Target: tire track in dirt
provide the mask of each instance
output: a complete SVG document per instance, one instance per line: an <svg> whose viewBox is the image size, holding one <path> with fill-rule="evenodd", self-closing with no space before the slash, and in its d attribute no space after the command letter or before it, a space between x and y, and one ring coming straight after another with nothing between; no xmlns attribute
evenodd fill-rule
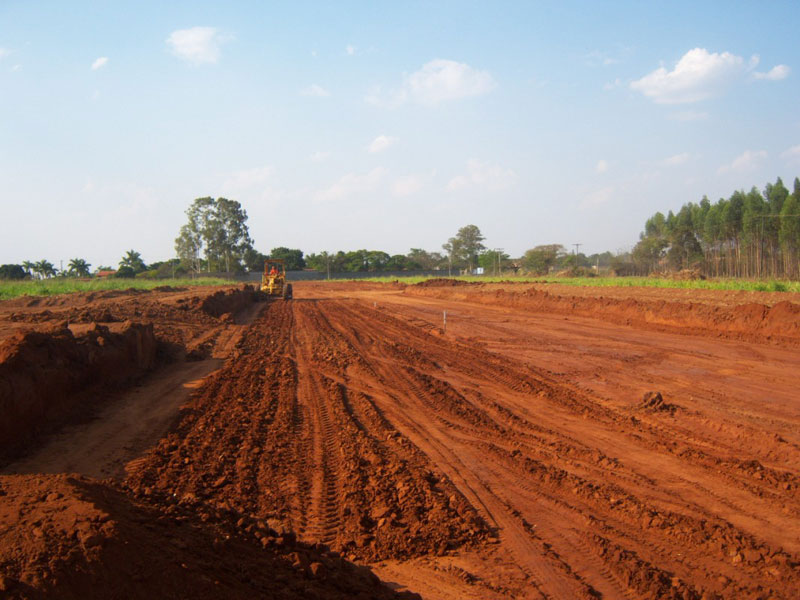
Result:
<svg viewBox="0 0 800 600"><path fill-rule="evenodd" d="M369 332L373 339L369 342L369 347L366 346L359 348L362 356L369 354L370 350L375 354L375 348L379 343L379 339L396 339L399 331L387 331L376 325L374 321L391 321L391 318L385 316L381 318L380 314L363 307L354 306L351 302L344 307L342 302L335 305L327 305L331 312L339 315L341 320L351 321L349 319L345 319L341 315L349 310L352 312L353 316L352 322L359 322L360 337L364 339L366 332ZM623 565L627 563L637 564L640 570L644 563L638 558L634 559L627 555L624 548L620 548L618 553L616 549L609 555L607 540L598 542L593 536L588 537L598 548L600 555L604 557L613 555L615 556L622 552L623 560L621 561ZM675 554L674 547L674 540L669 540L664 544L649 544L651 549L654 547L658 550L654 559L657 563L664 562L670 562L670 556ZM601 421L605 421L610 425L617 425L622 419L613 413L605 410L591 411L601 417ZM659 570L649 567L654 574L650 581L639 582L639 585L650 585L654 580L663 584L664 581L671 582L672 577L665 574ZM435 413L437 422L445 422L449 419L452 419L452 415L442 416L441 412L432 407L420 406L420 412ZM434 347L442 345L440 340L433 339L428 343L424 345L429 351L427 355L429 360L437 361L438 355L431 351ZM764 546L753 539L748 541L735 532L733 535L738 537L741 543L754 549L753 552L758 553L756 549ZM384 380L380 383L385 387L391 386L391 377L397 378L397 373L403 373L405 370L395 368L392 373L384 376ZM415 391L415 395L420 396L419 387L414 387L415 383L406 381L401 385L394 383L396 387L406 387ZM641 535L638 525L635 530L629 535L624 536L630 539L626 542L629 545ZM402 338L406 344L411 343L410 340L416 332L410 331L407 327ZM478 352L477 356L473 352L472 360L472 364L483 364L481 357L482 352ZM517 384L507 386L515 391L529 387L523 384ZM694 559L699 563L704 562L704 556L703 552L697 552ZM453 356L459 354L460 347L455 346L449 353L451 362ZM393 356L389 358L384 357L380 360L384 364L391 364L397 357ZM675 563L676 568L692 577L691 569L686 569ZM574 399L567 404L571 407L586 405L585 401L579 401L576 405ZM339 329L342 334L346 336L348 329L346 326L340 326ZM501 383L505 384L508 377L513 377L513 373L509 375L504 373ZM690 522L684 527L695 528L700 527L697 523ZM646 510L658 515L659 511L654 508L643 508L642 510ZM659 431L653 432L649 431L644 433L648 433L652 436L664 435ZM407 398L397 398L394 402L395 405L408 399ZM450 436L447 442L452 444L456 440L456 436ZM625 581L636 583L633 578L628 576L624 577ZM729 524L722 524L722 530L731 530ZM403 323L399 322L394 324L394 328L403 328ZM557 389L553 395L557 401L560 395ZM714 587L714 581L705 581L710 587ZM739 588L743 593L747 593L747 587ZM581 548L567 548L571 554L575 554L571 551ZM403 417L398 414L394 416L400 421ZM469 425L464 424L464 431L469 430ZM552 383L547 391L553 393ZM669 529L663 533L673 536ZM375 318L369 318L369 314L376 314ZM587 542L579 545L585 549ZM734 559L741 554L737 551L734 556ZM498 476L498 481L502 481L504 477ZM642 593L644 589L637 589L638 593ZM649 531L651 536L658 532ZM758 563L760 559L756 558L754 563ZM619 567L617 564L612 564L613 567ZM631 524L624 526L629 529ZM458 484L457 480L453 477L454 481ZM373 370L378 370L373 365ZM448 359L446 356L442 362ZM619 493L612 490L611 493ZM644 550L640 546L640 552ZM613 569L619 572L619 568ZM558 523L558 518L554 521ZM646 548L648 544L643 544ZM611 502L612 506L616 503ZM651 493L656 490L650 490ZM626 572L623 568L623 574ZM452 367L449 363L447 366ZM437 365L441 368L441 364ZM616 548L615 544L611 544ZM741 556L738 560L742 560ZM356 345L351 338L351 341ZM468 370L461 370L468 372Z"/></svg>

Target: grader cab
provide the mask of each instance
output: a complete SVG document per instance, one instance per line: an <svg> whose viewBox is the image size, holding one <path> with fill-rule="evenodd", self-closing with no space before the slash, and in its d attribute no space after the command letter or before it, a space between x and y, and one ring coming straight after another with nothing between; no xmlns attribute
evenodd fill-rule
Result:
<svg viewBox="0 0 800 600"><path fill-rule="evenodd" d="M261 291L272 297L280 297L286 300L292 298L292 284L286 282L286 271L284 259L270 259L265 262L261 285Z"/></svg>

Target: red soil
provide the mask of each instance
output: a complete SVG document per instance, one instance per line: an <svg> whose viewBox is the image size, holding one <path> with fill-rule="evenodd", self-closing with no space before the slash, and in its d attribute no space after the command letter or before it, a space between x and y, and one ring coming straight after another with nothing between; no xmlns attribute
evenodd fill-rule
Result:
<svg viewBox="0 0 800 600"><path fill-rule="evenodd" d="M176 290L39 304L0 306L0 340L23 325L44 328L53 320L93 320L106 309L112 318L148 321L167 356L228 357L222 368L202 382L168 434L149 453L130 464L123 488L78 478L0 477L0 583L22 597L105 597L111 589L147 596L268 597L279 589L318 597L377 596L391 593L344 559L369 563L381 578L433 598L791 598L800 597L800 358L800 306L796 295L765 296L762 304L728 293L688 295L685 290L585 290L514 285L420 286L298 282L294 302L269 301L251 325L244 315L249 299ZM229 535L230 554L214 546ZM158 589L155 583L174 578L175 587ZM69 499L59 511L53 491Z"/></svg>

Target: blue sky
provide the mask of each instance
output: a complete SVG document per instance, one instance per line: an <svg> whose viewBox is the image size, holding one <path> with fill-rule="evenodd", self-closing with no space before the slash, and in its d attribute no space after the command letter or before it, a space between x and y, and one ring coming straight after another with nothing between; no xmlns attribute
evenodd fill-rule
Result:
<svg viewBox="0 0 800 600"><path fill-rule="evenodd" d="M744 3L539 2L207 3L20 2L0 1L0 263L84 257L95 266L116 264L126 249L138 249L147 262L169 258L186 209L196 196L223 196L240 201L248 212L251 235L260 251L283 245L310 251L367 248L405 254L411 246L436 250L464 224L478 224L490 245L517 255L538 244L580 242L587 253L631 248L649 215L709 196L712 200L783 177L788 186L800 170L800 45L797 41L800 6L796 2Z"/></svg>

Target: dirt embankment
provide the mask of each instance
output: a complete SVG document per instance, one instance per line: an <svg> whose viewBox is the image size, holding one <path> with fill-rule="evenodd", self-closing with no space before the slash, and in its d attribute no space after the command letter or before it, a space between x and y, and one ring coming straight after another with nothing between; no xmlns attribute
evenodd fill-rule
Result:
<svg viewBox="0 0 800 600"><path fill-rule="evenodd" d="M167 362L186 356L199 360L210 355L226 326L235 322L235 315L259 299L259 294L250 285L233 289L207 290L202 294L169 288L151 292L132 290L128 293L85 294L49 299L19 299L0 304L0 425L0 462L28 450L45 434L66 423L86 418L97 408L99 400L127 387L146 373Z"/></svg>
<svg viewBox="0 0 800 600"><path fill-rule="evenodd" d="M147 599L156 598L238 599L265 598L292 600L304 598L343 599L353 598L414 599L415 595L390 592L367 568L355 566L322 546L298 543L292 535L277 533L264 521L160 498L143 498L84 477L64 475L32 475L28 476L0 476L0 597L11 599L57 598L66 599L109 598Z"/></svg>
<svg viewBox="0 0 800 600"><path fill-rule="evenodd" d="M504 306L537 312L544 312L603 319L615 323L672 332L697 332L735 339L767 340L776 344L800 345L800 303L784 300L772 305L750 303L731 306L722 306L689 301L648 300L577 296L562 293L554 294L532 287L521 291L501 289L486 290L482 284L459 286L456 291L452 285L429 284L406 287L405 294L498 306ZM519 284L512 284L513 289Z"/></svg>
<svg viewBox="0 0 800 600"><path fill-rule="evenodd" d="M128 385L132 380L155 366L158 344L151 325L127 322L119 326L109 327L94 323L84 327L58 327L49 332L36 331L20 332L0 344L0 413L4 416L0 422L0 457L8 457L24 449L39 435L52 429L57 423L86 415L92 394L103 393Z"/></svg>

